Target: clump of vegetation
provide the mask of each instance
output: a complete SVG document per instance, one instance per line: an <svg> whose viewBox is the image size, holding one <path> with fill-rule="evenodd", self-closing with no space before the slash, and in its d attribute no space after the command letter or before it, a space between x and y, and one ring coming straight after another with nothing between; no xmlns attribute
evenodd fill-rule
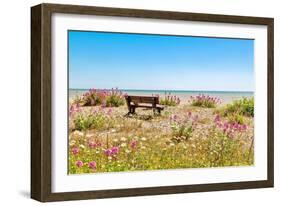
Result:
<svg viewBox="0 0 281 206"><path fill-rule="evenodd" d="M87 92L82 95L82 98L73 100L75 101L75 102L80 104L82 106L96 106L101 105L105 107L117 107L123 105L124 105L125 101L124 98L124 94L117 88L114 89L108 90L103 90L91 89Z"/></svg>
<svg viewBox="0 0 281 206"><path fill-rule="evenodd" d="M213 97L208 95L200 94L194 97L192 95L189 100L189 103L191 106L195 106L207 108L214 108L221 103L221 100L217 97Z"/></svg>
<svg viewBox="0 0 281 206"><path fill-rule="evenodd" d="M160 99L160 103L161 105L172 106L176 106L180 104L180 98L175 95L171 95L171 94L170 92L167 96L165 93L165 97Z"/></svg>
<svg viewBox="0 0 281 206"><path fill-rule="evenodd" d="M84 111L77 105L75 106L71 106L70 109L70 125L72 125L72 130L75 130L84 131L88 129L103 129L109 121L110 115L110 110L106 111L103 109Z"/></svg>
<svg viewBox="0 0 281 206"><path fill-rule="evenodd" d="M107 92L106 96L105 100L106 98L106 106L109 107L118 107L124 105L125 102L123 93L117 89L112 89L112 90Z"/></svg>
<svg viewBox="0 0 281 206"><path fill-rule="evenodd" d="M186 140L188 140L192 135L192 133L196 125L198 119L198 115L192 115L192 113L190 112L186 115L182 117L181 118L176 115L170 116L172 133L173 136L171 140L178 143L179 142Z"/></svg>
<svg viewBox="0 0 281 206"><path fill-rule="evenodd" d="M243 99L233 101L233 103L227 104L224 108L220 110L220 114L223 116L227 116L231 114L248 116L249 117L254 117L254 98L249 98L243 97L245 98L241 98Z"/></svg>
<svg viewBox="0 0 281 206"><path fill-rule="evenodd" d="M178 168L198 168L252 165L254 164L254 140L253 119L251 116L247 117L239 113L234 112L224 116L219 113L214 115L215 109L204 109L196 107L191 107L187 104L183 107L167 107L164 115L150 119L140 118L140 116L129 118L125 118L121 115L126 112L126 107L114 108L109 108L101 106L92 108L88 107L83 107L78 103L70 105L69 118L69 174L76 174L102 172L136 171L145 170L173 169ZM141 114L144 115L150 114L150 110L143 110Z"/></svg>

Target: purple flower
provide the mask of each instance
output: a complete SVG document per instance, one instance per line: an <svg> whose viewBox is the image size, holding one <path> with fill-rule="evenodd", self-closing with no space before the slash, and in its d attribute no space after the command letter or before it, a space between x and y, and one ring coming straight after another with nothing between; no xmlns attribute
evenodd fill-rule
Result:
<svg viewBox="0 0 281 206"><path fill-rule="evenodd" d="M88 163L88 167L95 170L97 166L97 163L94 161L92 161Z"/></svg>
<svg viewBox="0 0 281 206"><path fill-rule="evenodd" d="M130 144L130 145L132 149L136 149L137 143L137 141L136 140L132 140Z"/></svg>
<svg viewBox="0 0 281 206"><path fill-rule="evenodd" d="M85 164L80 160L77 160L79 161L76 161L76 165L77 167L81 167Z"/></svg>
<svg viewBox="0 0 281 206"><path fill-rule="evenodd" d="M75 155L79 153L79 148L77 147L73 147L72 150L72 154Z"/></svg>
<svg viewBox="0 0 281 206"><path fill-rule="evenodd" d="M90 142L89 143L89 147L92 148L92 149L97 147L97 143L96 143L92 141Z"/></svg>
<svg viewBox="0 0 281 206"><path fill-rule="evenodd" d="M219 121L221 120L219 115L218 114L215 116L215 120L213 121L217 122L221 122Z"/></svg>
<svg viewBox="0 0 281 206"><path fill-rule="evenodd" d="M119 147L115 146L116 147L112 147L111 150L111 154L114 155L115 155L119 153Z"/></svg>
<svg viewBox="0 0 281 206"><path fill-rule="evenodd" d="M106 149L104 152L105 155L107 156L111 156L112 152L111 149Z"/></svg>

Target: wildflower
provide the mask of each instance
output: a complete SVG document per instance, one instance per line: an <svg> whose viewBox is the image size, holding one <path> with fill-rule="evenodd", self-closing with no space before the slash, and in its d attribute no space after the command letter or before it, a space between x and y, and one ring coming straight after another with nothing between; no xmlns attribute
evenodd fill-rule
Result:
<svg viewBox="0 0 281 206"><path fill-rule="evenodd" d="M199 115L195 115L193 118L193 121L197 121L199 117L197 116Z"/></svg>
<svg viewBox="0 0 281 206"><path fill-rule="evenodd" d="M125 137L121 137L121 141L126 141L127 139Z"/></svg>
<svg viewBox="0 0 281 206"><path fill-rule="evenodd" d="M118 142L118 139L114 138L116 139L113 139L113 142Z"/></svg>
<svg viewBox="0 0 281 206"><path fill-rule="evenodd" d="M131 151L127 149L125 151L126 153L130 153Z"/></svg>
<svg viewBox="0 0 281 206"><path fill-rule="evenodd" d="M95 170L97 166L96 162L94 161L92 161L88 163L88 167Z"/></svg>
<svg viewBox="0 0 281 206"><path fill-rule="evenodd" d="M214 121L216 122L220 122L220 116L217 114L215 117Z"/></svg>
<svg viewBox="0 0 281 206"><path fill-rule="evenodd" d="M116 147L112 147L111 150L111 154L114 155L115 155L119 153L119 147L115 146Z"/></svg>
<svg viewBox="0 0 281 206"><path fill-rule="evenodd" d="M107 110L107 115L111 115L112 113L112 108L109 108L108 112Z"/></svg>
<svg viewBox="0 0 281 206"><path fill-rule="evenodd" d="M176 145L172 142L168 145L172 147Z"/></svg>
<svg viewBox="0 0 281 206"><path fill-rule="evenodd" d="M142 136L141 141L146 141L146 139L147 138L143 137Z"/></svg>
<svg viewBox="0 0 281 206"><path fill-rule="evenodd" d="M93 137L95 135L91 134L86 134L86 137L89 138Z"/></svg>
<svg viewBox="0 0 281 206"><path fill-rule="evenodd" d="M73 147L72 150L72 154L76 155L77 153L78 155L79 149L78 147L77 147Z"/></svg>
<svg viewBox="0 0 281 206"><path fill-rule="evenodd" d="M83 149L86 147L82 144L80 144L79 147Z"/></svg>
<svg viewBox="0 0 281 206"><path fill-rule="evenodd" d="M91 141L91 143L90 141L88 145L91 149L92 147L92 149L97 147L97 144L95 142Z"/></svg>
<svg viewBox="0 0 281 206"><path fill-rule="evenodd" d="M130 145L132 149L136 149L137 143L137 141L136 140L132 140L130 144Z"/></svg>
<svg viewBox="0 0 281 206"><path fill-rule="evenodd" d="M119 146L123 147L126 147L126 143L123 143Z"/></svg>
<svg viewBox="0 0 281 206"><path fill-rule="evenodd" d="M83 137L84 135L84 133L77 130L73 132L73 134L78 136Z"/></svg>
<svg viewBox="0 0 281 206"><path fill-rule="evenodd" d="M85 164L80 160L77 160L79 161L76 161L76 165L77 167L81 167Z"/></svg>
<svg viewBox="0 0 281 206"><path fill-rule="evenodd" d="M69 144L71 146L75 145L76 141L75 140L71 140Z"/></svg>
<svg viewBox="0 0 281 206"><path fill-rule="evenodd" d="M111 149L106 149L104 152L104 153L106 156L110 156L111 154Z"/></svg>

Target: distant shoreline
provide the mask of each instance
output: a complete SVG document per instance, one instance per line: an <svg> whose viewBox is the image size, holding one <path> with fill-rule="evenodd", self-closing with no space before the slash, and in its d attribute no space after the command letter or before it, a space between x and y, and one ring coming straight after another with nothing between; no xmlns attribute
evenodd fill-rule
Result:
<svg viewBox="0 0 281 206"><path fill-rule="evenodd" d="M252 97L254 96L254 92L246 91L194 91L174 90L129 90L119 89L124 93L128 93L126 94L130 95L149 96L158 94L161 97L165 97L165 95L172 94L170 95L175 95L180 98L182 103L186 103L191 96L195 96L199 94L203 94L218 97L222 100L223 103L228 103L234 100L243 98L244 97ZM84 93L88 91L88 89L69 89L69 99L72 99L76 97L76 96L80 96Z"/></svg>

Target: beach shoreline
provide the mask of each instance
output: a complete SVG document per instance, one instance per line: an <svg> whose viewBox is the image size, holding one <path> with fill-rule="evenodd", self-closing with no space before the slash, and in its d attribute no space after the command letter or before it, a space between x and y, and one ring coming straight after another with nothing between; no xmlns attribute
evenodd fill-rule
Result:
<svg viewBox="0 0 281 206"><path fill-rule="evenodd" d="M160 98L165 98L165 96L170 95L179 97L181 101L181 104L186 104L190 98L198 95L201 94L207 95L220 98L222 106L224 104L226 104L232 102L232 101L240 99L244 97L249 98L254 97L254 92L228 91L193 91L173 90L119 90L124 94L140 96L152 96L159 95ZM68 91L69 101L70 101L76 98L76 97L80 97L85 93L89 91L88 89L69 89Z"/></svg>

